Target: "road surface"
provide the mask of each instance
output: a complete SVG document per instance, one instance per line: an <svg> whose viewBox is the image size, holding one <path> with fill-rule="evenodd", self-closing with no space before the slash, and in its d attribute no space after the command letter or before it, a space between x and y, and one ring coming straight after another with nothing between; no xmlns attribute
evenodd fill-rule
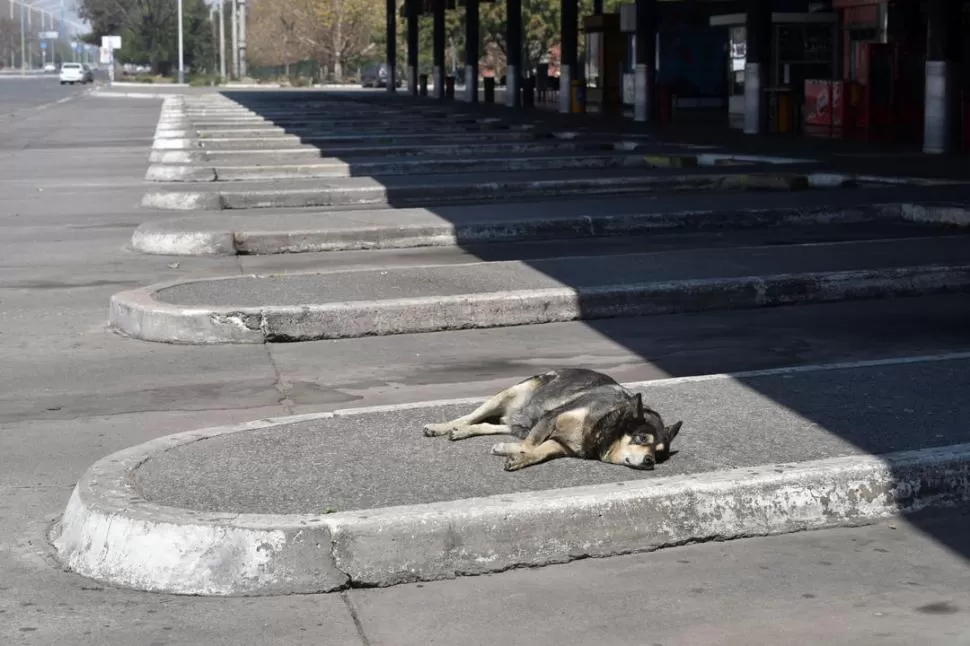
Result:
<svg viewBox="0 0 970 646"><path fill-rule="evenodd" d="M62 571L51 559L44 532L63 510L74 483L90 464L112 452L171 433L298 412L480 395L544 365L582 362L627 380L969 350L967 299L958 296L638 320L616 320L595 327L573 322L497 333L491 330L274 346L187 347L138 342L115 335L106 328L107 299L116 291L176 278L298 267L309 258L178 258L136 255L127 249L133 228L153 216L137 208L159 108L158 101L83 97L39 111L29 109L82 92L46 79L34 81L3 80L0 108L24 117L0 122L0 140L31 143L0 150L0 379L0 643L49 645L305 644L341 646L431 644L613 645L788 644L965 646L970 643L970 538L968 516L957 513L850 529L668 549L660 552L449 581L333 594L264 598L190 598L118 590ZM391 264L419 252L401 251L381 255Z"/></svg>
<svg viewBox="0 0 970 646"><path fill-rule="evenodd" d="M0 78L0 119L16 119L42 107L45 109L60 102L67 102L85 93L92 86L70 85L59 85L57 74L34 75L25 77L11 74L2 74Z"/></svg>

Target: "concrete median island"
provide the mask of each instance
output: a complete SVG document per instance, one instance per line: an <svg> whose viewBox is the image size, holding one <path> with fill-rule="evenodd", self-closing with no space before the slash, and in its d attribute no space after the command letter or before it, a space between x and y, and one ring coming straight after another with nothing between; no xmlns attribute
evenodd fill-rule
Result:
<svg viewBox="0 0 970 646"><path fill-rule="evenodd" d="M796 198L787 193L689 195L587 199L576 199L538 206L532 203L507 204L500 210L489 204L416 208L337 210L205 215L150 221L139 226L132 236L132 247L142 253L183 255L277 254L366 249L384 249L636 236L649 235L652 231L759 228L869 222L882 224L903 221L970 226L970 211L935 188L896 189L881 192L880 198L924 200L924 203L898 201L874 203L868 194L856 190L804 192Z"/></svg>
<svg viewBox="0 0 970 646"><path fill-rule="evenodd" d="M171 435L110 455L90 467L79 482L51 538L63 563L78 573L109 584L167 593L210 595L306 593L440 579L656 549L696 541L719 540L870 523L891 515L970 502L970 428L960 386L967 382L970 356L947 356L716 375L631 384L667 418L685 420L672 457L651 473L567 458L507 474L487 448L496 438L474 438L458 442L422 436L421 425L467 411L476 401L413 404L273 419Z"/></svg>
<svg viewBox="0 0 970 646"><path fill-rule="evenodd" d="M661 252L550 258L527 261L514 261L224 277L166 283L114 294L109 309L110 325L131 337L152 341L189 344L282 342L413 333L697 311L738 309L804 303L967 291L970 287L970 249L963 234L953 236L703 249L704 263L698 263L699 251L686 241L682 249Z"/></svg>
<svg viewBox="0 0 970 646"><path fill-rule="evenodd" d="M930 185L935 183L827 173L711 171L707 169L650 168L641 171L621 169L536 171L524 179L521 172L495 172L480 176L457 173L434 176L405 176L334 178L323 180L291 180L283 188L276 182L234 182L226 186L221 185L147 192L142 200L142 207L164 210L228 210L274 208L295 208L370 205L404 206L548 198L589 195L617 195L635 193L673 193L691 191L791 191L855 187L864 190L891 187L901 184Z"/></svg>

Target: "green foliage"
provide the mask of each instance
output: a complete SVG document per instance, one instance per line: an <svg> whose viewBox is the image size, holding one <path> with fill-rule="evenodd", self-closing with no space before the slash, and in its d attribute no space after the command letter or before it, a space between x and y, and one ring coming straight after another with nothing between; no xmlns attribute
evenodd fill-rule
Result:
<svg viewBox="0 0 970 646"><path fill-rule="evenodd" d="M188 84L193 87L217 86L221 84L221 77L217 74L194 74L189 76L188 80Z"/></svg>
<svg viewBox="0 0 970 646"><path fill-rule="evenodd" d="M522 4L523 46L522 58L525 69L532 69L545 59L551 46L560 41L561 7L560 0L523 0ZM490 43L501 52L503 58L507 60L508 53L506 40L507 18L507 6L504 0L480 5L480 16L482 47L481 51L485 52Z"/></svg>
<svg viewBox="0 0 970 646"><path fill-rule="evenodd" d="M175 0L80 0L78 11L80 17L89 21L92 27L88 42L99 44L103 35L121 35L123 48L114 54L117 61L152 65L154 70L166 73L177 68L178 58L178 36L177 5ZM183 19L184 61L186 66L198 70L211 66L214 49L213 28L209 20L209 10L203 0L183 0Z"/></svg>

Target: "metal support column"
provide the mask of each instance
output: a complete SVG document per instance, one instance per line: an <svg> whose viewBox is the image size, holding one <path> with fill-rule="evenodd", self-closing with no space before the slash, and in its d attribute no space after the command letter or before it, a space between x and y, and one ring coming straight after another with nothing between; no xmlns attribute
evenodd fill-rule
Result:
<svg viewBox="0 0 970 646"><path fill-rule="evenodd" d="M479 0L466 0L466 7L465 70L466 101L473 103L478 103L478 89L479 61L480 57L479 48L480 37Z"/></svg>
<svg viewBox="0 0 970 646"><path fill-rule="evenodd" d="M522 58L522 23L521 0L506 0L507 12L507 33L506 37L508 61L506 74L505 97L505 102L508 107L518 108L522 106L521 96Z"/></svg>
<svg viewBox="0 0 970 646"><path fill-rule="evenodd" d="M770 50L772 25L772 0L748 0L746 18L746 56L744 96L745 100L744 134L761 134L767 131L767 116L766 103L763 91L768 79L768 69L772 59Z"/></svg>
<svg viewBox="0 0 970 646"><path fill-rule="evenodd" d="M653 107L655 99L656 61L657 10L657 0L637 0L636 7L637 13L635 43L635 84L634 119L639 122L646 122L653 120Z"/></svg>
<svg viewBox="0 0 970 646"><path fill-rule="evenodd" d="M923 152L929 154L942 154L951 152L955 149L959 107L958 77L957 62L961 57L961 3L957 0L930 0L928 8L927 33L927 53L926 62Z"/></svg>
<svg viewBox="0 0 970 646"><path fill-rule="evenodd" d="M397 70L397 0L387 0L386 5L386 62L388 71L387 91L391 93L396 92Z"/></svg>
<svg viewBox="0 0 970 646"><path fill-rule="evenodd" d="M433 96L442 101L445 97L445 83L444 76L445 54L445 0L433 0Z"/></svg>
<svg viewBox="0 0 970 646"><path fill-rule="evenodd" d="M419 56L418 33L418 9L419 5L418 0L406 0L407 4L407 56L408 92L413 96L418 96L418 66Z"/></svg>
<svg viewBox="0 0 970 646"><path fill-rule="evenodd" d="M578 0L561 0L561 24L560 28L561 44L560 85L560 113L569 113L571 109L571 81L578 77L577 63L578 47Z"/></svg>

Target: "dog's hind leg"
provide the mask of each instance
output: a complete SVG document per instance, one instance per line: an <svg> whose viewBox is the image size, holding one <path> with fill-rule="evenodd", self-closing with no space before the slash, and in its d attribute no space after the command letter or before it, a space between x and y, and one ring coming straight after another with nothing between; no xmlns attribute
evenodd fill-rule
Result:
<svg viewBox="0 0 970 646"><path fill-rule="evenodd" d="M538 385L536 378L531 378L502 391L489 399L470 413L447 422L428 424L424 426L424 435L430 437L443 436L457 430L491 421L499 421L506 413L512 407L519 401L523 401L529 397ZM477 434L508 434L508 426L504 431L492 433L474 433Z"/></svg>

